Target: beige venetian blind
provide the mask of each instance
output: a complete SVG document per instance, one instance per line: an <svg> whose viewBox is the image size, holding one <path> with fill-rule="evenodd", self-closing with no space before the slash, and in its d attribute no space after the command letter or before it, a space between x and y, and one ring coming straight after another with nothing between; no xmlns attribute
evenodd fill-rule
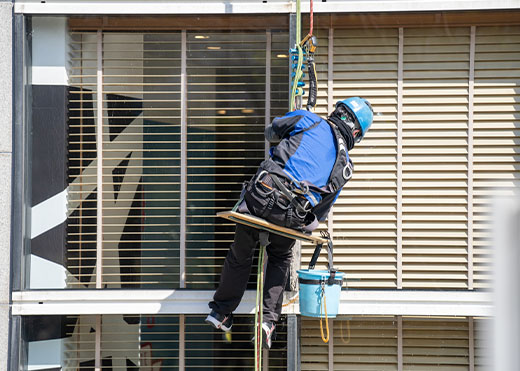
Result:
<svg viewBox="0 0 520 371"><path fill-rule="evenodd" d="M468 370L469 362L469 340L468 324L467 320L461 319L445 319L403 318L403 370L417 370L432 371L443 370L447 371Z"/></svg>
<svg viewBox="0 0 520 371"><path fill-rule="evenodd" d="M317 100L314 112L324 118L328 117L329 92L328 88L329 84L329 28L317 28L314 31L319 46L316 50L315 59L315 64L317 76L318 88ZM302 241L301 260L301 268L307 268L312 256L315 246ZM307 64L305 64L304 75L303 80L306 84L304 88L305 94L302 98L302 109L305 110L309 93L308 72ZM327 255L324 250L319 259L317 265L317 269L321 269L320 265L323 266L327 264ZM314 232L315 235L319 236L319 232L327 230L327 222L322 222Z"/></svg>
<svg viewBox="0 0 520 371"><path fill-rule="evenodd" d="M468 96L470 49L470 28L404 28L403 132L403 288L467 288L467 236L468 158Z"/></svg>
<svg viewBox="0 0 520 371"><path fill-rule="evenodd" d="M370 100L376 112L381 112L382 116L376 116L372 127L365 139L349 153L355 165L354 176L342 192L333 208L333 232L335 251L335 266L347 274L348 287L371 288L375 287L396 288L396 278L397 162L397 79L398 57L398 29L339 30L335 28L333 46L333 102L353 96L360 96Z"/></svg>
<svg viewBox="0 0 520 371"><path fill-rule="evenodd" d="M301 332L300 336L301 348L301 357L300 362L302 371L309 370L315 371L329 370L328 363L329 356L328 353L328 345L321 340L319 320L314 318L302 316L301 319Z"/></svg>
<svg viewBox="0 0 520 371"><path fill-rule="evenodd" d="M334 370L373 370L384 371L397 370L397 323L394 317L348 317L340 316L334 320Z"/></svg>
<svg viewBox="0 0 520 371"><path fill-rule="evenodd" d="M519 103L520 97L520 26L498 26L496 27L476 27L475 64L474 117L474 191L473 195L474 211L474 233L473 237L474 259L474 280L475 288L490 288L492 229L492 209L494 196L509 196L518 191L520 176L518 164L520 160L519 140L520 132L518 123L520 107Z"/></svg>
<svg viewBox="0 0 520 371"><path fill-rule="evenodd" d="M398 369L397 362L397 323L394 317L365 317L357 316L351 317L339 316L331 322L333 336L330 340L332 347L322 341L321 336L319 319L302 317L301 338L301 370L376 370L381 371ZM329 365L329 359L334 363Z"/></svg>
<svg viewBox="0 0 520 371"><path fill-rule="evenodd" d="M492 336L493 327L492 326L492 319L476 318L474 320L474 343L475 371L483 371L491 369L492 361Z"/></svg>

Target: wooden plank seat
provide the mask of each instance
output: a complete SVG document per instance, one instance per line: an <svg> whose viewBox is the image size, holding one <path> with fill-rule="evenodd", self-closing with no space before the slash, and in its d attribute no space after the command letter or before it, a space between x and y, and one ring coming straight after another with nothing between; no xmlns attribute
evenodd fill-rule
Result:
<svg viewBox="0 0 520 371"><path fill-rule="evenodd" d="M258 217L253 216L249 214L244 214L234 211L227 211L223 212L218 212L217 216L233 221L233 222L243 224L255 228L268 231L286 237L301 240L315 244L326 244L327 240L321 237L305 234L296 230L276 225Z"/></svg>

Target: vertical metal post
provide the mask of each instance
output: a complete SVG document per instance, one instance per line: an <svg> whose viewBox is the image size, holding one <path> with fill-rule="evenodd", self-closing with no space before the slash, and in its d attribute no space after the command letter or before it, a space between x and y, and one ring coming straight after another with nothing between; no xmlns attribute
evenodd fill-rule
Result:
<svg viewBox="0 0 520 371"><path fill-rule="evenodd" d="M300 371L300 341L299 320L297 315L292 314L287 316L287 371Z"/></svg>
<svg viewBox="0 0 520 371"><path fill-rule="evenodd" d="M327 89L328 87L327 96L328 104L327 109L329 115L332 112L334 107L333 82L334 65L333 62L334 32L333 27L329 28L328 43L328 64Z"/></svg>
<svg viewBox="0 0 520 371"><path fill-rule="evenodd" d="M13 137L12 160L12 187L11 244L10 287L11 291L25 289L29 280L24 278L28 275L29 265L25 264L24 257L30 254L25 247L29 240L30 233L27 222L28 216L27 211L30 207L30 182L28 168L29 145L28 134L30 130L30 116L27 111L30 107L25 103L29 101L30 89L25 89L28 77L25 73L29 71L30 55L28 48L30 43L29 32L26 28L26 18L22 15L16 13L13 17L13 119L12 133Z"/></svg>
<svg viewBox="0 0 520 371"><path fill-rule="evenodd" d="M103 35L102 30L97 30L97 97L96 101L97 107L96 119L97 141L97 213L96 256L96 288L100 290L103 286L102 278L103 268L103 210Z"/></svg>
<svg viewBox="0 0 520 371"><path fill-rule="evenodd" d="M178 367L180 371L183 371L185 368L185 315L181 314L179 316L179 362Z"/></svg>
<svg viewBox="0 0 520 371"><path fill-rule="evenodd" d="M296 43L296 13L289 13L289 49L294 48ZM292 71L292 62L290 57L288 59L288 71L289 69L288 78L289 76L288 83L288 105L287 109L289 110L291 106L291 89L292 75L291 77ZM290 52L289 55L290 56Z"/></svg>
<svg viewBox="0 0 520 371"><path fill-rule="evenodd" d="M334 319L330 318L329 320L328 318L329 324L329 332L328 351L328 371L334 371Z"/></svg>
<svg viewBox="0 0 520 371"><path fill-rule="evenodd" d="M402 316L397 316L397 338L398 342L397 347L397 353L398 371L403 371L403 331Z"/></svg>
<svg viewBox="0 0 520 371"><path fill-rule="evenodd" d="M269 126L271 122L271 65L272 43L272 35L271 30L266 30L266 40L265 73L265 127ZM262 353L262 367L264 371L269 371L269 351L265 348ZM269 156L269 143L265 140L264 157L266 160ZM268 267L265 264L264 271L265 276L265 269ZM267 256L268 255L264 255L264 262ZM292 271L289 273L292 274Z"/></svg>
<svg viewBox="0 0 520 371"><path fill-rule="evenodd" d="M7 364L8 370L17 370L26 369L28 360L27 355L27 349L28 347L22 334L22 316L12 316L10 309L9 314L9 346Z"/></svg>
<svg viewBox="0 0 520 371"><path fill-rule="evenodd" d="M265 75L265 127L269 126L271 122L271 69L272 39L272 35L271 30L266 30L266 42ZM269 143L265 140L265 153L264 157L267 159L269 155Z"/></svg>
<svg viewBox="0 0 520 371"><path fill-rule="evenodd" d="M333 110L334 105L333 86L333 40L333 27L329 28L328 43L328 62L327 91L327 114L330 114ZM327 228L330 235L333 239L333 208L331 208L327 217Z"/></svg>
<svg viewBox="0 0 520 371"><path fill-rule="evenodd" d="M469 366L469 371L474 371L475 367L475 354L474 350L475 346L474 335L474 318L472 317L468 317L468 330L469 340L468 344L469 350L468 348Z"/></svg>
<svg viewBox="0 0 520 371"><path fill-rule="evenodd" d="M187 214L186 207L188 194L187 196L187 39L186 30L182 30L181 35L181 123L181 139L180 170L180 227L179 266L180 273L179 284L180 288L186 288L186 222Z"/></svg>
<svg viewBox="0 0 520 371"><path fill-rule="evenodd" d="M102 366L101 351L101 343L102 321L102 315L96 315L95 341L95 371L101 371Z"/></svg>
<svg viewBox="0 0 520 371"><path fill-rule="evenodd" d="M467 179L468 188L467 203L467 209L468 229L467 233L468 237L467 243L468 265L468 280L467 284L469 290L473 290L474 286L473 267L473 147L474 131L473 133L474 119L474 92L475 58L476 28L475 26L471 26L470 31L470 62L469 71L468 94L468 155L467 164L468 168Z"/></svg>
<svg viewBox="0 0 520 371"><path fill-rule="evenodd" d="M264 371L268 371L269 369L269 350L267 349L263 349L262 354L263 359L262 360L262 370Z"/></svg>
<svg viewBox="0 0 520 371"><path fill-rule="evenodd" d="M23 317L12 315L11 300L12 292L28 288L26 284L30 266L24 263L25 257L29 255L30 229L27 210L30 206L30 183L28 161L30 154L28 135L30 131L30 112L28 112L30 99L30 89L25 88L30 79L29 73L31 64L30 41L30 20L22 14L13 14L12 35L13 62L12 69L12 87L13 91L12 104L12 133L13 137L12 160L12 179L10 265L10 275L9 282L4 282L3 285L9 285L8 314L8 334L2 333L0 336L8 335L7 360L3 360L9 370L18 370L27 365L27 345L22 335Z"/></svg>
<svg viewBox="0 0 520 371"><path fill-rule="evenodd" d="M404 32L403 27L399 28L398 49L398 78L397 123L397 194L396 207L397 205L396 226L397 229L396 234L397 255L396 259L397 269L397 289L402 289L402 273L403 269L402 264L402 200L402 168L403 156L402 152L403 140L403 80L404 36Z"/></svg>

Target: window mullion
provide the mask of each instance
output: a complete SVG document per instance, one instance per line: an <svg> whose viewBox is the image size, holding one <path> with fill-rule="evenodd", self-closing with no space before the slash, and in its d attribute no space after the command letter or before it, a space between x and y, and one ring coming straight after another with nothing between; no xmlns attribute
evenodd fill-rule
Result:
<svg viewBox="0 0 520 371"><path fill-rule="evenodd" d="M180 238L179 255L180 261L180 274L179 285L182 289L186 287L186 228L187 220L186 210L187 190L187 158L187 71L187 41L186 30L182 30L181 35L181 140L180 177Z"/></svg>
<svg viewBox="0 0 520 371"><path fill-rule="evenodd" d="M96 231L96 288L99 289L103 288L102 273L103 275L103 268L102 264L103 260L103 32L98 29L97 34L97 88L96 105L97 103L96 120L97 127L96 129L97 135L96 139L97 145L97 214L96 222L97 226Z"/></svg>

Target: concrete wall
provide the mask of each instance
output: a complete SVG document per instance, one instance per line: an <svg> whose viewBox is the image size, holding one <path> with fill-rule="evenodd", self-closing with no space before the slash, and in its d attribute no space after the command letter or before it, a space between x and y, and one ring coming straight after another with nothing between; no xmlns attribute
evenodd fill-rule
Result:
<svg viewBox="0 0 520 371"><path fill-rule="evenodd" d="M7 370L8 357L9 309L10 293L9 287L10 281L10 250L11 208L12 129L12 11L12 2L0 2L0 370Z"/></svg>

